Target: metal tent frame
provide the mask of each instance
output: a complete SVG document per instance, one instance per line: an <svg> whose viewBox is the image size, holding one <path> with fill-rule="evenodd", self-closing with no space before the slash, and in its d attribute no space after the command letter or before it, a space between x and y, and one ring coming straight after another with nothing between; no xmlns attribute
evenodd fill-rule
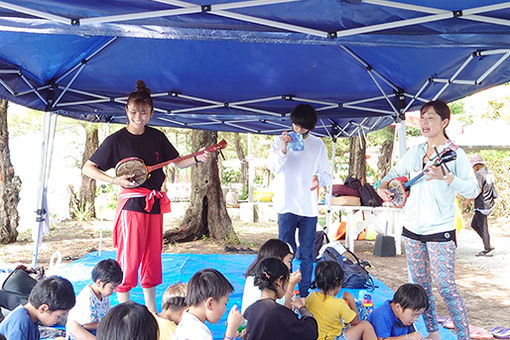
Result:
<svg viewBox="0 0 510 340"><path fill-rule="evenodd" d="M278 134L289 128L289 111L298 103L310 103L319 113L319 122L313 134L334 139L362 135L403 119L405 113L432 99L441 98L451 101L510 79L510 33L510 0L454 0L444 3L439 0L431 0L426 7L416 0L256 0L240 1L218 0L135 0L124 3L94 0L84 3L78 0L18 1L0 1L0 97L31 108L50 112L50 118L60 115L93 122L125 123L123 108L133 83L142 73L154 91L155 113L151 125L268 134ZM39 229L42 222L53 130L49 124L43 142L41 184L38 203ZM405 139L399 138L401 150L405 150ZM216 67L226 75L220 77Z"/></svg>

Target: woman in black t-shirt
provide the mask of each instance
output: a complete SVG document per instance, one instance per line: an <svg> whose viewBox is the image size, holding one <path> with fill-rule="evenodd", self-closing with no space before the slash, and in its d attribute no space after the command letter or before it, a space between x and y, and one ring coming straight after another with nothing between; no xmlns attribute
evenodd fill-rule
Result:
<svg viewBox="0 0 510 340"><path fill-rule="evenodd" d="M162 281L162 270L161 261L163 213L170 211L170 203L166 195L161 189L165 176L162 168L151 172L151 176L139 187L132 180L130 174L112 178L104 172L112 168L121 160L130 157L142 158L147 165L152 165L176 158L180 155L162 132L147 125L155 112L149 88L140 79L136 84L136 90L129 95L125 109L129 124L124 128L109 136L105 140L83 167L83 174L95 179L123 186L118 200L113 237L114 246L117 247L117 259L123 271L124 279L117 289L118 299L120 303L130 300L130 290L138 284L138 270L141 264L140 273L145 302L150 311L156 312L155 289ZM210 156L206 153L174 163L179 168L184 168L207 160Z"/></svg>

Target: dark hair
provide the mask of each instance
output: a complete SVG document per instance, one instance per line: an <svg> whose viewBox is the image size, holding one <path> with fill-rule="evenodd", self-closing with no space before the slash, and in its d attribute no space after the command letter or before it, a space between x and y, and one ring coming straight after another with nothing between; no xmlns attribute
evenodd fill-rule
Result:
<svg viewBox="0 0 510 340"><path fill-rule="evenodd" d="M2 334L0 334L0 340L7 340L5 336Z"/></svg>
<svg viewBox="0 0 510 340"><path fill-rule="evenodd" d="M123 273L121 268L117 261L111 259L103 260L96 264L92 271L92 278L93 282L100 280L106 284L108 283L119 284L123 281Z"/></svg>
<svg viewBox="0 0 510 340"><path fill-rule="evenodd" d="M146 307L132 301L128 301L111 308L100 322L97 328L97 340L123 340L127 339L148 340L158 340L158 325L156 320L150 311Z"/></svg>
<svg viewBox="0 0 510 340"><path fill-rule="evenodd" d="M136 82L135 91L131 93L130 93L127 100L126 107L133 101L138 104L146 104L150 106L152 111L153 107L154 109L153 101L151 95L151 91L148 87L147 89L145 82L143 80L139 80Z"/></svg>
<svg viewBox="0 0 510 340"><path fill-rule="evenodd" d="M312 283L311 287L320 289L325 293L334 289L338 287L342 286L344 279L344 273L339 263L332 261L322 261L317 263L315 270L315 279Z"/></svg>
<svg viewBox="0 0 510 340"><path fill-rule="evenodd" d="M185 300L187 293L187 287L188 287L187 283L177 283L168 287L164 293L162 299L162 309L167 310L169 309L175 311L180 311L182 308L187 306Z"/></svg>
<svg viewBox="0 0 510 340"><path fill-rule="evenodd" d="M188 283L188 288L185 303L189 306L195 306L201 303L210 297L214 298L216 301L229 294L234 290L233 287L223 274L216 270L211 268L203 269L195 273Z"/></svg>
<svg viewBox="0 0 510 340"><path fill-rule="evenodd" d="M255 268L259 262L265 258L270 257L276 257L282 260L289 254L292 254L292 251L288 243L278 239L270 239L264 243L260 248L258 252L255 260L248 268L245 276L255 276Z"/></svg>
<svg viewBox="0 0 510 340"><path fill-rule="evenodd" d="M311 105L307 104L298 104L292 111L290 116L291 122L305 129L309 130L313 130L317 122L318 118L317 112L315 110Z"/></svg>
<svg viewBox="0 0 510 340"><path fill-rule="evenodd" d="M433 108L434 111L440 116L441 120L443 120L447 119L450 121L451 116L451 112L449 107L448 107L447 103L441 100L433 100L435 101L430 101L426 103L421 107L420 112L420 116L423 115L424 111L428 109L429 108ZM445 137L445 138L449 139L445 131L446 127L443 129L443 133Z"/></svg>
<svg viewBox="0 0 510 340"><path fill-rule="evenodd" d="M394 294L392 302L397 303L404 309L420 310L423 309L427 310L429 307L429 299L426 291L420 284L416 284L407 283L400 286Z"/></svg>
<svg viewBox="0 0 510 340"><path fill-rule="evenodd" d="M69 310L74 306L76 301L74 289L70 281L64 278L57 276L51 276L37 282L30 294L28 301L33 307L38 308L44 304L48 305L50 311L65 310Z"/></svg>
<svg viewBox="0 0 510 340"><path fill-rule="evenodd" d="M277 288L274 282L281 277L283 277L284 282L288 282L290 273L288 268L281 259L274 257L269 257L264 259L256 266L255 270L254 281L254 285L258 287L262 290L267 289L277 292Z"/></svg>

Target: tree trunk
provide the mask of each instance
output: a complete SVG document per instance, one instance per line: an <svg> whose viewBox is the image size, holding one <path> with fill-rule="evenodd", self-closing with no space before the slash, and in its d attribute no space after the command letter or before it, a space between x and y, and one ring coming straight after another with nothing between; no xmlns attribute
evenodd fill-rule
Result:
<svg viewBox="0 0 510 340"><path fill-rule="evenodd" d="M95 206L96 184L96 180L82 174L82 179L79 194L78 196L74 191L73 185L68 186L70 191L70 200L69 204L70 210L70 218L91 219L96 217ZM86 132L85 148L82 157L81 168L85 163L97 149L99 145L98 134L98 129L96 125L90 124L82 124Z"/></svg>
<svg viewBox="0 0 510 340"><path fill-rule="evenodd" d="M350 146L349 153L350 151L349 162L349 169L348 176L351 176L357 178L364 184L366 183L366 142L364 136L357 136L353 137L350 137Z"/></svg>
<svg viewBox="0 0 510 340"><path fill-rule="evenodd" d="M378 169L378 178L381 179L388 173L391 168L392 164L391 164L393 148L394 146L394 141L395 127L390 125L388 129L391 133L392 138L389 139L383 142L380 149L380 154L377 165Z"/></svg>
<svg viewBox="0 0 510 340"><path fill-rule="evenodd" d="M14 169L11 163L8 142L8 134L7 115L8 101L0 99L0 151L0 184L0 243L5 244L15 242L18 235L17 229L19 221L19 215L17 209L17 205L19 202L19 194L21 187L21 181L19 177L14 175Z"/></svg>
<svg viewBox="0 0 510 340"><path fill-rule="evenodd" d="M179 227L166 231L163 236L165 243L190 241L201 238L204 236L219 240L227 238L237 241L237 237L233 229L231 220L227 211L221 188L218 167L216 161L217 155L212 155L208 163L193 165L191 171L191 184L192 188L190 200L191 204L187 210ZM197 150L202 147L217 143L216 133L211 131L193 130L191 137L192 150Z"/></svg>
<svg viewBox="0 0 510 340"><path fill-rule="evenodd" d="M247 188L248 186L248 170L249 164L245 157L245 155L241 145L241 139L239 133L234 133L234 143L235 149L237 156L241 163L241 181L243 188Z"/></svg>

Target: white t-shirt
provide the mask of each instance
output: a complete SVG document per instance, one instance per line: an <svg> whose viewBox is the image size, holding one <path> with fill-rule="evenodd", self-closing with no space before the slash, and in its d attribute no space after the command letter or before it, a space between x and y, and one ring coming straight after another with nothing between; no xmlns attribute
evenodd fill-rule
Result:
<svg viewBox="0 0 510 340"><path fill-rule="evenodd" d="M99 322L111 308L109 297L102 296L102 300L99 300L93 291L90 285L85 286L76 298L76 304L70 311L67 319L68 321L73 320L81 325L94 322ZM68 332L67 337L72 339Z"/></svg>
<svg viewBox="0 0 510 340"><path fill-rule="evenodd" d="M314 217L318 215L317 194L316 190L310 190L312 179L315 174L318 178L319 182L319 186L325 186L332 182L332 174L325 145L321 139L310 134L304 141L304 150L300 151L289 151L285 154L281 153L282 142L280 136L275 137L270 151L269 162L269 167L275 176L273 192L275 193L273 200L275 211L280 214L287 213L292 213L299 216Z"/></svg>
<svg viewBox="0 0 510 340"><path fill-rule="evenodd" d="M198 319L197 317L190 313L184 312L181 320L173 336L172 335L172 340L213 340L212 334L205 324Z"/></svg>
<svg viewBox="0 0 510 340"><path fill-rule="evenodd" d="M244 313L249 306L261 298L262 293L259 287L254 285L254 276L247 276L245 282L242 303L241 313L244 315ZM284 306L285 297L280 298L275 301Z"/></svg>

